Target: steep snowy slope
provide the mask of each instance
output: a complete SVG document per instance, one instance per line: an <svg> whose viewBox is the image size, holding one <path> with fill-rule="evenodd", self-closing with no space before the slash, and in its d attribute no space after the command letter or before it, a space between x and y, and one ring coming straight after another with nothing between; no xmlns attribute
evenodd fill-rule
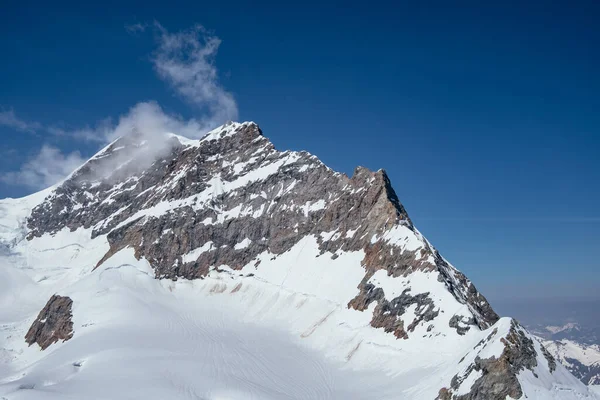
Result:
<svg viewBox="0 0 600 400"><path fill-rule="evenodd" d="M133 398L156 399L479 399L570 399L595 398L584 385L566 371L531 335L512 319L499 317L470 281L443 258L416 229L392 189L385 172L357 168L352 178L333 171L306 152L278 152L254 123L231 123L219 128L197 142L171 135L158 143L137 134L122 138L109 145L59 185L29 197L0 201L0 395L7 399L83 398L108 399Z"/></svg>
<svg viewBox="0 0 600 400"><path fill-rule="evenodd" d="M543 342L551 354L567 367L567 369L586 384L591 385L600 385L600 346L596 345L587 345L570 340L564 339L562 340L549 340Z"/></svg>

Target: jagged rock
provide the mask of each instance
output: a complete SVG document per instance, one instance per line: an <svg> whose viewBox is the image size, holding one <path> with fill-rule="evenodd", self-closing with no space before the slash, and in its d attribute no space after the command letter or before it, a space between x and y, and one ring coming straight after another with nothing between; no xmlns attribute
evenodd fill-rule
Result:
<svg viewBox="0 0 600 400"><path fill-rule="evenodd" d="M25 340L30 346L35 342L44 350L52 344L60 340L66 341L73 337L72 308L72 300L68 297L53 295L44 307L40 312L25 336Z"/></svg>
<svg viewBox="0 0 600 400"><path fill-rule="evenodd" d="M463 335L470 330L470 326L468 325L471 325L475 323L474 319L465 317L463 316L455 315L450 319L449 324L449 326L456 329L456 330L459 335Z"/></svg>
<svg viewBox="0 0 600 400"><path fill-rule="evenodd" d="M551 373L555 371L556 367L556 361L554 358L546 348L546 347L542 345L541 348L544 356L548 362L548 366L549 368Z"/></svg>
<svg viewBox="0 0 600 400"><path fill-rule="evenodd" d="M486 359L476 357L474 363L468 367L463 374L454 376L450 385L452 390L456 390L472 371L480 371L482 375L471 386L469 393L458 396L453 394L452 399L461 400L504 400L509 396L514 399L521 399L523 392L517 377L518 373L526 368L533 372L537 364L537 355L532 339L528 338L520 326L513 320L509 333L501 340L505 347L499 358L494 357ZM445 390L443 395L447 396ZM447 392L450 389L444 388Z"/></svg>
<svg viewBox="0 0 600 400"><path fill-rule="evenodd" d="M371 325L376 328L382 328L387 332L393 332L397 338L408 338L408 332L412 332L419 323L423 321L431 321L438 315L439 311L435 309L434 301L428 297L429 293L421 293L413 296L408 293L411 289L405 289L401 295L394 298L390 301L386 300L384 290L376 287L371 283L366 283L371 275L367 275L359 287L360 293L348 303L348 307L361 311L366 310L373 301L378 303L374 311ZM407 308L413 304L417 305L415 312L415 317L405 330L404 322L400 317L405 313Z"/></svg>
<svg viewBox="0 0 600 400"><path fill-rule="evenodd" d="M456 298L462 300L463 303L467 304L473 313L477 326L481 329L486 329L498 321L499 317L482 294L478 292L473 283L468 280L465 275L449 266L445 259L435 250L436 265L440 274L439 280L443 281Z"/></svg>
<svg viewBox="0 0 600 400"><path fill-rule="evenodd" d="M438 394L438 397L434 400L451 400L452 396L450 391L446 388L441 388Z"/></svg>
<svg viewBox="0 0 600 400"><path fill-rule="evenodd" d="M151 163L148 159L148 150L133 137L120 138L103 153L88 162L33 211L27 222L31 238L63 229L93 228L92 236L106 235L110 248L98 266L122 248L132 247L137 258L144 257L153 266L156 278L203 278L211 269L226 265L236 270L255 262L258 255L266 251L276 255L286 252L307 235L317 236L321 254L328 252L334 257L337 251L364 251L365 283L375 271L384 270L392 277L405 276L416 271L439 271L442 280L461 303L468 304L479 327L486 328L499 319L485 299L466 278L452 267L428 244L416 250L403 250L400 245L383 239L383 235L395 229L406 229L419 236L383 170L375 172L358 166L351 178L333 171L307 152L277 152L255 123L230 124L201 140L197 146L183 146L175 137ZM382 299L376 290L365 298L360 297L364 289L359 287L356 300L350 302L353 309L364 310L375 298L380 306L373 316L373 325L395 330L400 338L407 334L396 321L404 310L403 301L418 304L419 316L413 321L406 321L409 333L418 323L436 318L435 303L424 294L393 299ZM111 170L110 166L123 159L123 154L128 155L126 166ZM274 172L253 181L253 176L267 170ZM169 211L155 214L151 211L166 205ZM392 312L385 319L378 312Z"/></svg>
<svg viewBox="0 0 600 400"><path fill-rule="evenodd" d="M407 386L397 388L401 398L476 399L501 399L550 392L546 380L537 384L527 374L528 386L520 386L518 374L526 368L546 378L550 370L563 368L549 359L514 321L500 318L469 280L445 260L414 226L392 188L387 173L358 167L351 177L333 171L306 152L278 152L254 123L233 123L214 130L198 142L168 134L166 143L149 143L140 135L128 135L109 145L59 185L46 192L48 197L32 196L23 200L0 202L4 215L23 217L28 211L27 225L8 235L2 234L1 253L14 251L27 265L29 252L48 247L48 258L66 259L73 249L63 249L65 239L77 238L82 254L71 258L70 269L81 269L81 276L111 277L97 280L100 286L129 288L144 279L144 286L165 289L186 302L192 292L217 312L241 311L254 321L232 319L231 323L263 322L299 335L308 346L327 344L327 356L360 367L380 364L389 378ZM52 297L28 333L26 340L44 347L73 336L70 298ZM554 373L555 383L572 389L586 399L584 386L564 373ZM148 281L147 268L151 267L157 279L204 279L190 285ZM114 317L102 309L106 303L82 298L81 310L101 310L103 316ZM187 320L187 308L182 319L182 333L198 329L197 320ZM87 277L84 287L75 282L72 290L89 289ZM151 290L149 310L157 303ZM99 270L89 271L89 263L95 263ZM97 293L111 298L112 290ZM438 356L440 368L431 368ZM50 279L61 284L57 274ZM179 304L172 303L174 314ZM73 236L68 230L80 230Z"/></svg>
<svg viewBox="0 0 600 400"><path fill-rule="evenodd" d="M356 310L363 311L367 309L372 302L377 301L384 299L384 291L380 288L376 288L372 283L367 283L362 285L360 289L360 293L353 299L349 302L348 307Z"/></svg>

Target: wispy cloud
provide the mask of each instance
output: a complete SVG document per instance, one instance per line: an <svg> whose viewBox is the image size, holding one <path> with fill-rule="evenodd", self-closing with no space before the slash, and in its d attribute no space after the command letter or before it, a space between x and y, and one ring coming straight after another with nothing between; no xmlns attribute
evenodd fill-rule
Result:
<svg viewBox="0 0 600 400"><path fill-rule="evenodd" d="M151 61L157 76L163 80L184 100L192 106L196 114L196 118L186 119L176 114L165 112L156 101L139 102L118 118L116 125L111 118L104 119L93 125L72 129L59 125L46 125L18 118L12 109L0 111L0 124L22 132L35 133L42 132L54 139L67 138L78 141L105 144L133 132L152 138L154 143L153 154L161 154L163 142L159 137L169 132L192 138L199 138L212 129L230 120L236 120L238 116L238 106L232 94L225 90L219 81L215 60L221 40L198 24L184 31L171 33L157 21L152 24L140 23L125 26L126 31L133 34L140 34L150 28L154 31L156 48L151 57ZM38 154L25 162L18 171L0 174L0 182L26 186L35 189L54 184L72 171L85 161L78 152L62 154L58 148L46 144L40 150Z"/></svg>
<svg viewBox="0 0 600 400"><path fill-rule="evenodd" d="M105 143L107 139L112 133L114 129L112 118L108 117L98 122L92 126L85 126L81 128L71 129L55 126L44 127L44 130L52 135L59 137L64 137L87 142L92 142Z"/></svg>
<svg viewBox="0 0 600 400"><path fill-rule="evenodd" d="M34 133L42 128L42 125L37 122L30 121L26 121L17 117L13 109L0 111L0 125L8 127L21 132Z"/></svg>
<svg viewBox="0 0 600 400"><path fill-rule="evenodd" d="M207 127L214 127L227 121L238 119L238 108L234 97L221 86L218 79L218 72L214 62L221 40L210 33L199 24L185 31L171 33L158 23L154 23L157 31L157 43L158 47L152 59L157 74L169 84L182 98L198 108L204 115L198 122Z"/></svg>
<svg viewBox="0 0 600 400"><path fill-rule="evenodd" d="M120 117L116 126L108 120L95 126L75 131L68 131L57 128L44 128L56 135L98 142L105 144L132 133L138 134L144 137L148 143L144 148L144 154L149 162L163 154L171 148L165 140L165 133L175 133L188 137L196 138L202 136L205 132L203 124L193 119L185 119L177 115L165 113L158 103L152 101L138 103ZM68 154L63 154L58 147L45 144L36 155L30 158L20 167L19 171L13 171L0 174L0 181L6 184L28 187L34 189L39 189L50 186L58 182L86 161L77 150ZM116 159L116 164L121 164L127 160ZM124 154L124 157L132 157L134 154Z"/></svg>
<svg viewBox="0 0 600 400"><path fill-rule="evenodd" d="M83 164L84 160L78 151L64 155L58 148L44 144L39 153L27 160L21 167L19 171L5 173L0 176L1 181L8 184L23 186L33 189L41 189L55 184L77 168Z"/></svg>
<svg viewBox="0 0 600 400"><path fill-rule="evenodd" d="M86 126L82 128L71 129L55 125L45 125L36 121L28 121L17 116L13 109L0 111L0 125L22 132L33 134L38 134L45 133L58 138L63 137L89 142L105 142L108 133L112 131L111 119L107 118L98 122L95 126Z"/></svg>
<svg viewBox="0 0 600 400"><path fill-rule="evenodd" d="M194 119L185 119L178 115L165 113L158 103L153 101L139 103L134 106L125 114L120 117L117 125L113 127L106 136L107 141L109 142L133 132L141 135L149 139L155 139L157 146L163 142L159 139L166 133L173 133L192 138L198 138L202 136L206 133L206 129L201 123Z"/></svg>
<svg viewBox="0 0 600 400"><path fill-rule="evenodd" d="M124 135L128 133L123 124L122 120L136 121L135 127L143 134L154 129L147 123L143 123L138 113L143 109L143 115L153 122L160 121L177 133L194 138L200 137L210 130L228 121L238 119L238 107L233 95L224 89L219 82L215 59L221 40L217 37L210 34L200 25L196 25L190 29L171 33L156 21L152 26L156 33L156 49L151 59L157 75L168 83L180 96L194 107L198 116L186 121L180 115L166 113L153 101L139 103L130 109L129 115L121 116L121 121L116 126L112 122L112 118L108 117L91 126L79 128L67 128L56 125L44 125L34 121L28 121L18 118L13 109L0 111L0 124L24 132L44 132L57 137L68 137L77 140L102 143L114 139L115 134ZM127 30L133 32L143 32L150 25L137 23L125 26ZM158 114L151 115L152 111Z"/></svg>
<svg viewBox="0 0 600 400"><path fill-rule="evenodd" d="M136 34L143 33L146 29L148 26L148 24L142 23L136 23L132 24L127 24L125 25L125 29L128 33L132 34Z"/></svg>

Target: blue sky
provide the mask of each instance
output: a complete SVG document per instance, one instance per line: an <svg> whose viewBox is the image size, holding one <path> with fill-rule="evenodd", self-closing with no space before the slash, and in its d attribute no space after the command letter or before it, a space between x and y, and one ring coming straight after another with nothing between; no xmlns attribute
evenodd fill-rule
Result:
<svg viewBox="0 0 600 400"><path fill-rule="evenodd" d="M94 153L102 143L75 133L99 134L111 117L113 125L138 102L156 101L165 113L181 115L181 119L198 118L208 112L205 104L185 95L175 81L157 73L156 52L161 39L153 20L175 35L199 23L222 42L215 57L218 89L234 98L238 120L255 120L279 149L309 150L333 168L351 174L356 165L386 169L398 194L417 226L453 264L467 274L489 298L530 297L597 297L600 266L596 253L600 239L600 76L600 28L600 7L597 2L553 2L542 7L520 2L491 5L464 2L462 8L431 2L428 7L370 2L352 4L311 2L263 7L247 2L198 2L186 4L171 1L167 7L141 2L115 7L95 5L5 5L0 30L0 136L3 142L0 152L0 197L25 195L35 189L24 184L23 165L36 159L35 169L56 159L63 169L50 172L54 176ZM143 31L130 29L137 24L148 27Z"/></svg>

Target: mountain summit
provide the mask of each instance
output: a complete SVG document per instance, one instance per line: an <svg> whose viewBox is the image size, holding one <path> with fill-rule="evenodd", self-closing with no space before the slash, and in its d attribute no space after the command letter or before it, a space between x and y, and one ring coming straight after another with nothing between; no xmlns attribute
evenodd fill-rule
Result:
<svg viewBox="0 0 600 400"><path fill-rule="evenodd" d="M7 399L103 398L270 399L594 399L588 389L556 362L546 349L512 318L500 318L470 280L445 260L415 227L393 189L386 172L357 168L352 177L333 171L308 152L277 151L255 123L229 123L194 141L170 133L160 140L139 135L120 138L95 155L60 184L26 198L0 200L0 348L0 395Z"/></svg>

